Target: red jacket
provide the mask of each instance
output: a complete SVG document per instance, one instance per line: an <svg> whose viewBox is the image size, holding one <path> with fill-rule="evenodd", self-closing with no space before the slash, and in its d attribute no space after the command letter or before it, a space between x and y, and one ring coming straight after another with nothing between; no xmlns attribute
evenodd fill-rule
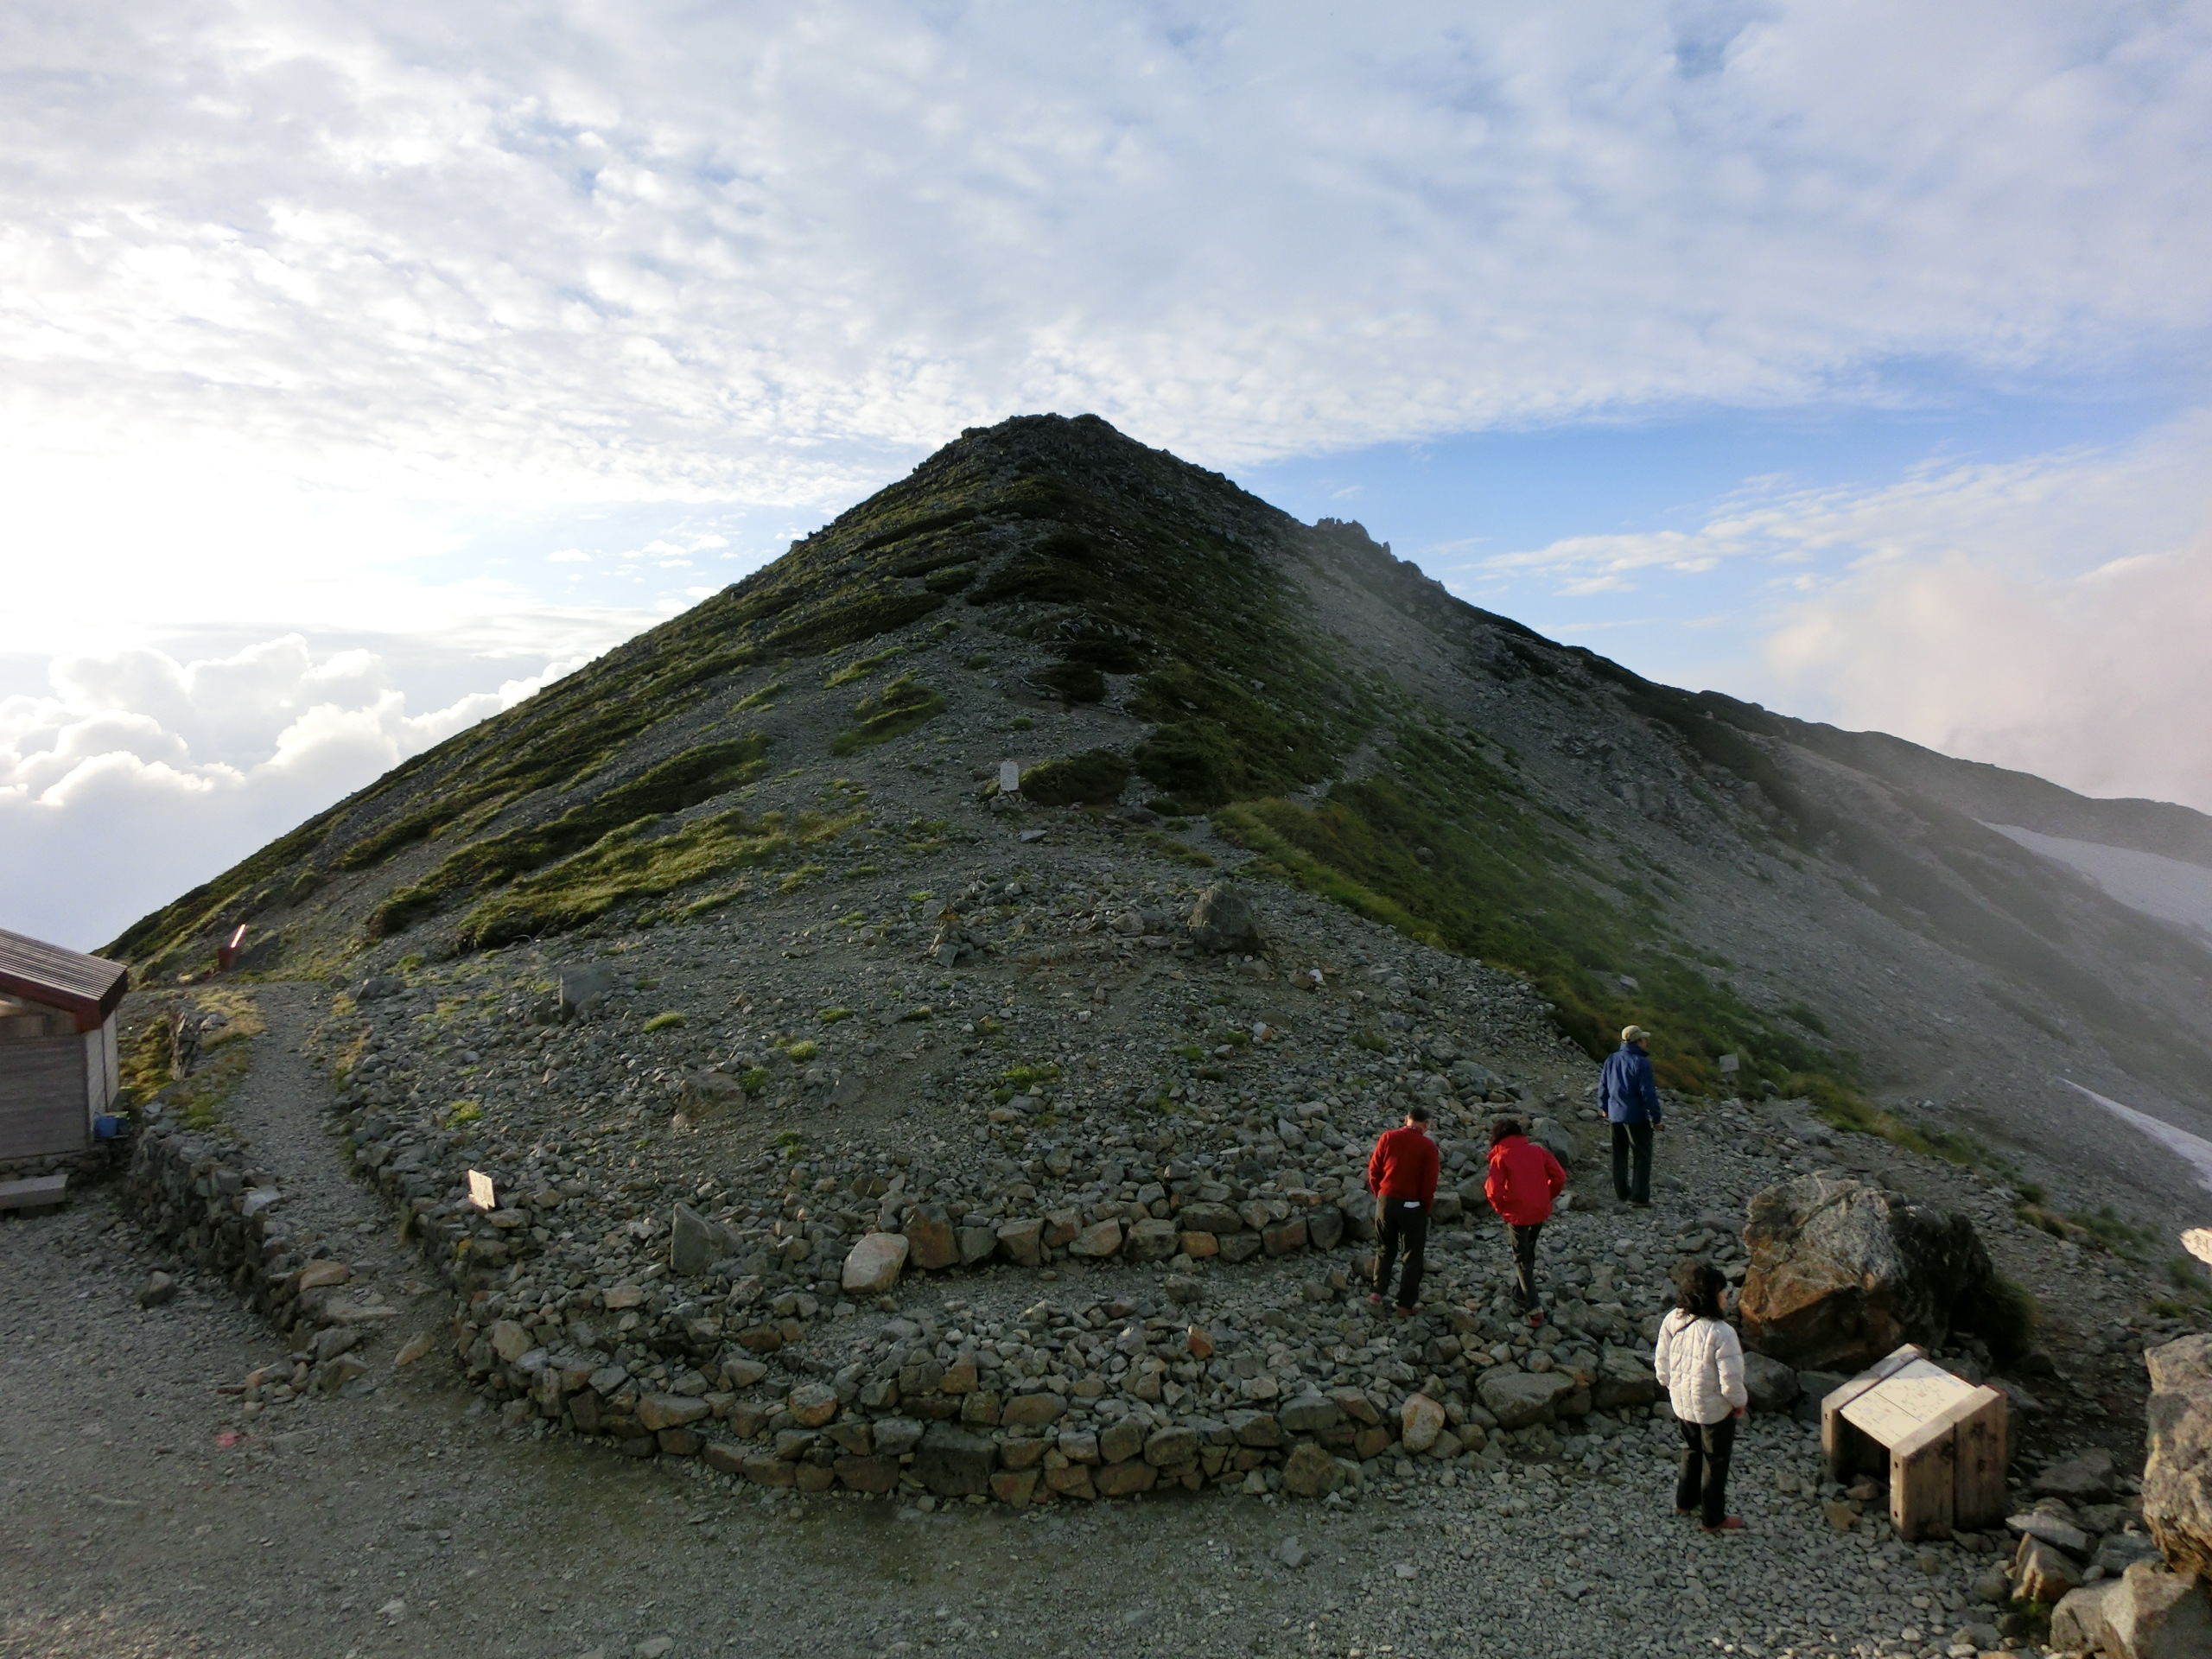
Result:
<svg viewBox="0 0 2212 1659"><path fill-rule="evenodd" d="M1419 1126L1408 1125L1382 1133L1376 1142L1368 1166L1368 1188L1383 1200L1417 1201L1426 1209L1433 1205L1441 1163L1436 1143Z"/></svg>
<svg viewBox="0 0 2212 1659"><path fill-rule="evenodd" d="M1510 1224L1533 1225L1549 1219L1554 1200L1567 1185L1565 1173L1554 1156L1545 1147L1522 1135L1509 1135L1491 1148L1484 1192L1493 1209Z"/></svg>

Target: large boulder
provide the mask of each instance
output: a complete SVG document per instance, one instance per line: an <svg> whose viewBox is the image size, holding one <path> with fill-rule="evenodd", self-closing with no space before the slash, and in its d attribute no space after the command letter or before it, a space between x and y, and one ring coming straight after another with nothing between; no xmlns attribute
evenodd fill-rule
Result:
<svg viewBox="0 0 2212 1659"><path fill-rule="evenodd" d="M909 1261L918 1268L934 1272L957 1265L960 1260L959 1243L955 1228L944 1205L931 1204L916 1206L906 1217L903 1230L910 1249Z"/></svg>
<svg viewBox="0 0 2212 1659"><path fill-rule="evenodd" d="M1163 1261L1173 1255L1179 1247L1179 1235L1174 1223L1153 1217L1136 1221L1130 1228L1123 1245L1123 1258L1133 1262Z"/></svg>
<svg viewBox="0 0 2212 1659"><path fill-rule="evenodd" d="M744 1108L747 1102L747 1091L739 1079L718 1069L711 1067L686 1074L679 1096L678 1112L685 1120L695 1124Z"/></svg>
<svg viewBox="0 0 2212 1659"><path fill-rule="evenodd" d="M1218 882L1203 890L1188 917L1187 927L1191 941L1202 950L1218 952L1234 951L1249 954L1261 950L1262 940L1250 905L1234 889Z"/></svg>
<svg viewBox="0 0 2212 1659"><path fill-rule="evenodd" d="M1994 1278L1992 1266L1970 1221L1846 1176L1817 1173L1764 1190L1751 1199L1745 1238L1751 1259L1739 1300L1745 1345L1797 1368L1861 1369L1909 1342L1933 1347L1948 1338L1955 1313L1979 1298Z"/></svg>
<svg viewBox="0 0 2212 1659"><path fill-rule="evenodd" d="M2111 1501L2115 1492L2116 1469L2111 1452L2094 1447L2070 1459L2050 1465L2034 1478L2029 1487L2033 1495L2061 1497L2071 1505L2098 1504Z"/></svg>
<svg viewBox="0 0 2212 1659"><path fill-rule="evenodd" d="M1446 1427L1447 1418L1443 1407L1424 1395L1417 1393L1408 1396L1401 1411L1401 1441L1406 1451L1417 1453L1429 1450Z"/></svg>
<svg viewBox="0 0 2212 1659"><path fill-rule="evenodd" d="M2118 1580L2108 1580L2075 1588L2064 1595L2052 1611L2050 1624L2050 1649L2064 1652L2086 1653L2109 1648L2110 1639L2103 1604L2119 1588Z"/></svg>
<svg viewBox="0 0 2212 1659"><path fill-rule="evenodd" d="M997 1239L1000 1250L1017 1265L1033 1268L1040 1264L1043 1223L1037 1217L1026 1217L1001 1224L997 1230Z"/></svg>
<svg viewBox="0 0 2212 1659"><path fill-rule="evenodd" d="M1316 1441L1302 1441L1294 1448L1284 1466L1281 1478L1285 1491L1294 1497L1319 1497L1338 1490L1347 1477L1344 1466Z"/></svg>
<svg viewBox="0 0 2212 1659"><path fill-rule="evenodd" d="M613 968L605 963L563 966L556 970L557 981L556 1013L563 1021L589 1017L602 1004L615 988L616 980Z"/></svg>
<svg viewBox="0 0 2212 1659"><path fill-rule="evenodd" d="M991 1440L935 1422L924 1433L915 1455L914 1472L929 1491L941 1497L955 1497L987 1493L998 1449Z"/></svg>
<svg viewBox="0 0 2212 1659"><path fill-rule="evenodd" d="M2065 1552L2038 1536L2024 1535L2014 1559L2014 1583L2019 1598L2054 1606L2082 1583L2082 1567Z"/></svg>
<svg viewBox="0 0 2212 1659"><path fill-rule="evenodd" d="M2202 1659L2212 1651L2212 1599L2209 1599L2203 1580L2195 1573L2176 1573L2160 1563L2141 1562L2126 1568L2117 1588L2101 1604L2107 1654L2117 1659Z"/></svg>
<svg viewBox="0 0 2212 1659"><path fill-rule="evenodd" d="M1792 1368L1764 1354L1748 1352L1745 1354L1745 1378L1749 1407L1752 1411L1770 1412L1787 1410L1797 1399L1800 1385L1797 1374Z"/></svg>
<svg viewBox="0 0 2212 1659"><path fill-rule="evenodd" d="M704 1274L713 1263L734 1249L734 1236L730 1230L679 1203L674 1206L671 1232L671 1271L678 1276L691 1277Z"/></svg>
<svg viewBox="0 0 2212 1659"><path fill-rule="evenodd" d="M843 1266L841 1281L844 1292L868 1295L887 1294L896 1284L911 1251L910 1241L903 1235L874 1231L861 1236L853 1246Z"/></svg>
<svg viewBox="0 0 2212 1659"><path fill-rule="evenodd" d="M1552 1420L1560 1403L1575 1389L1573 1378L1560 1372L1530 1373L1499 1368L1484 1372L1478 1388L1484 1406L1495 1416L1502 1428L1515 1429Z"/></svg>
<svg viewBox="0 0 2212 1659"><path fill-rule="evenodd" d="M2212 1336L2198 1333L2149 1351L2145 1356L2152 1389L2146 1405L2148 1456L2142 1483L2143 1515L2157 1542L2177 1570L2212 1576Z"/></svg>
<svg viewBox="0 0 2212 1659"><path fill-rule="evenodd" d="M1581 1146L1573 1132L1554 1117L1538 1116L1529 1125L1529 1138L1552 1153L1564 1168L1573 1169L1582 1154Z"/></svg>
<svg viewBox="0 0 2212 1659"><path fill-rule="evenodd" d="M1342 1215L1344 1234L1357 1242L1372 1241L1376 1236L1376 1204L1373 1195L1364 1191L1357 1191L1339 1200L1337 1207Z"/></svg>
<svg viewBox="0 0 2212 1659"><path fill-rule="evenodd" d="M1083 1228L1067 1245L1070 1255L1102 1260L1116 1253L1121 1249L1122 1236L1119 1221L1110 1217Z"/></svg>
<svg viewBox="0 0 2212 1659"><path fill-rule="evenodd" d="M1647 1406L1659 1398L1660 1391L1653 1369L1624 1349L1608 1347L1601 1355L1592 1392L1593 1409L1605 1410Z"/></svg>
<svg viewBox="0 0 2212 1659"><path fill-rule="evenodd" d="M1210 1233L1218 1236L1243 1230L1243 1219L1237 1211L1226 1204L1193 1202L1184 1205L1176 1217L1179 1224L1184 1230Z"/></svg>

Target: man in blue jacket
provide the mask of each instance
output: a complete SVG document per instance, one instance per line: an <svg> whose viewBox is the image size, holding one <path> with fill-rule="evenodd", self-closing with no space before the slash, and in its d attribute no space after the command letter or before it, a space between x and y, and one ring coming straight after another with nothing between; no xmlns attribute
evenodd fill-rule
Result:
<svg viewBox="0 0 2212 1659"><path fill-rule="evenodd" d="M1646 1208L1650 1203L1650 1166L1655 1131L1663 1129L1662 1114L1649 1052L1649 1033L1631 1025L1623 1030L1621 1046L1604 1064L1599 1085L1599 1103L1611 1126L1613 1183L1618 1199Z"/></svg>

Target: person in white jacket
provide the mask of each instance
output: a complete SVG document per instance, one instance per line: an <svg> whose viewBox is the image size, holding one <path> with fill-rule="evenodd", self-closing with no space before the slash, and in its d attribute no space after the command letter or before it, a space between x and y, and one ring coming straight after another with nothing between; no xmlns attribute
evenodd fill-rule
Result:
<svg viewBox="0 0 2212 1659"><path fill-rule="evenodd" d="M1747 1401L1742 1349L1737 1332L1723 1319L1724 1275L1710 1263L1686 1260L1676 1268L1677 1306L1663 1319L1655 1347L1654 1369L1658 1382L1668 1389L1685 1446L1675 1495L1676 1515L1700 1513L1704 1531L1716 1533L1742 1529L1742 1517L1726 1514L1726 1488L1737 1423L1745 1414Z"/></svg>

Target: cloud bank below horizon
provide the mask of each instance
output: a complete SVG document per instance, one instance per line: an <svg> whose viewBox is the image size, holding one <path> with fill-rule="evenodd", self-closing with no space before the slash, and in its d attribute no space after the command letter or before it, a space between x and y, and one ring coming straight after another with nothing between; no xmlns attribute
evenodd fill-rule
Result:
<svg viewBox="0 0 2212 1659"><path fill-rule="evenodd" d="M182 662L151 648L57 659L52 667L53 696L0 697L0 842L10 849L0 888L9 927L82 949L97 947L142 916L416 753L525 697L581 664L565 661L413 715L378 652L350 648L317 658L300 634L259 643L224 658Z"/></svg>
<svg viewBox="0 0 2212 1659"><path fill-rule="evenodd" d="M1739 597L1730 633L1751 657L1683 660L1678 678L1726 688L1806 718L1893 734L1942 752L2036 773L2088 795L2163 798L2212 812L2212 726L2187 715L2212 702L2212 411L2195 411L2121 445L1985 463L1929 464L1898 481L1813 490L1750 486L1690 530L1575 537L1467 563L1457 585L1472 598L1503 580L1545 582L1559 595L1685 588L1722 570Z"/></svg>

